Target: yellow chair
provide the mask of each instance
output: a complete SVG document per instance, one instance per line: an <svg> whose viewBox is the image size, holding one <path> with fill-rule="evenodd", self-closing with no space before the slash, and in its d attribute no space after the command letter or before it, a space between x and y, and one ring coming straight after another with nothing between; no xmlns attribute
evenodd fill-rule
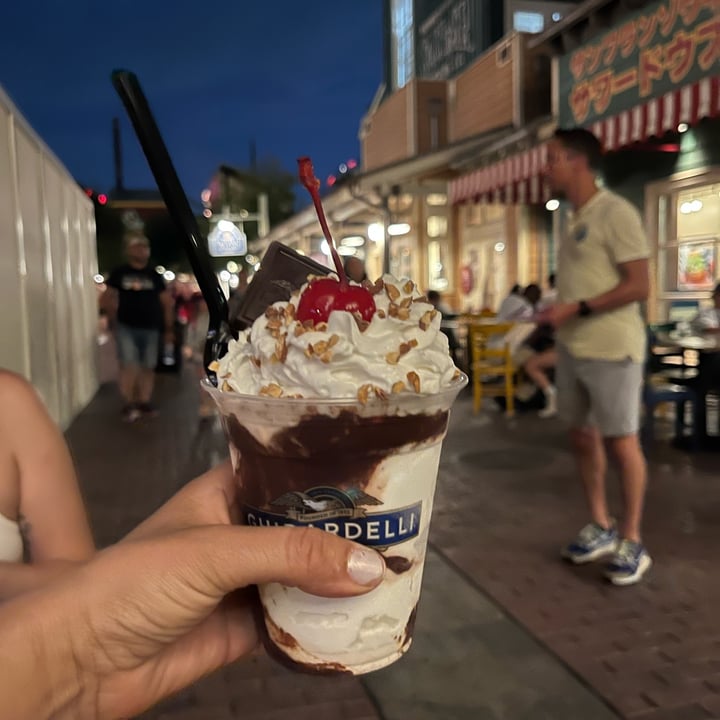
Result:
<svg viewBox="0 0 720 720"><path fill-rule="evenodd" d="M516 371L513 362L509 343L502 340L515 323L474 323L469 326L469 338L471 353L473 384L473 411L476 415L481 408L483 396L490 397L504 396L506 401L506 414L510 417L514 415L514 393L515 389L514 378ZM504 383L488 382L488 376L494 380L498 377L503 377Z"/></svg>

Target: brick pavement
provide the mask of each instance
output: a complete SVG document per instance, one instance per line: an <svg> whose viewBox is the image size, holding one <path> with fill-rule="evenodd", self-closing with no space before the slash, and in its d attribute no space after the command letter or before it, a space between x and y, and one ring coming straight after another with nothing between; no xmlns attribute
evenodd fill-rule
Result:
<svg viewBox="0 0 720 720"><path fill-rule="evenodd" d="M161 412L160 417L127 426L119 420L120 403L114 386L103 386L93 402L76 420L67 433L98 545L102 547L118 540L172 495L178 488L227 455L221 432L212 423L197 421L197 396L192 378L164 374L158 378L158 393ZM317 677L292 673L261 655L221 670L143 715L144 720L223 720L240 717L250 720L380 720L373 702L358 679Z"/></svg>
<svg viewBox="0 0 720 720"><path fill-rule="evenodd" d="M717 620L720 579L714 570L719 545L720 487L720 456L711 454L691 456L670 450L660 442L650 449L650 485L646 512L645 541L656 563L645 583L631 588L616 588L603 581L599 566L573 568L558 561L558 551L586 520L582 495L559 423L525 415L510 421L491 409L473 418L467 397L457 404L441 465L431 541L437 550L553 651L626 718L649 720L685 720L720 717L720 625ZM610 493L617 508L617 488Z"/></svg>
<svg viewBox="0 0 720 720"><path fill-rule="evenodd" d="M714 617L720 586L710 567L719 541L714 522L720 508L720 490L715 478L718 456L690 456L654 449L645 538L657 564L647 582L635 588L612 588L601 581L598 567L570 568L557 561L557 549L575 532L584 519L582 498L559 425L525 416L510 422L491 410L473 418L467 396L456 405L442 461L431 542L439 557L455 568L455 574L431 583L438 571L430 569L425 585L426 615L417 621L424 638L404 662L362 680L315 678L289 673L262 656L240 663L205 680L147 714L145 718L182 720L244 717L253 720L324 718L355 720L401 720L466 718L575 720L606 716L572 678L559 675L551 662L512 629L500 613L497 627L472 622L484 610L483 590L627 719L654 720L720 717L720 635ZM106 386L68 432L98 543L114 542L186 482L225 455L224 441L215 426L195 420L196 398L189 381L172 375L160 377L161 418L129 427L115 421L119 406L113 389ZM435 628L450 600L432 588L451 584L457 595L464 576L474 587L453 630L454 645L441 644ZM405 700L414 710L408 715L388 704L393 685L406 687ZM441 701L450 686L465 690L462 708ZM458 661L457 668L448 668L443 652ZM559 701L573 695L570 706Z"/></svg>

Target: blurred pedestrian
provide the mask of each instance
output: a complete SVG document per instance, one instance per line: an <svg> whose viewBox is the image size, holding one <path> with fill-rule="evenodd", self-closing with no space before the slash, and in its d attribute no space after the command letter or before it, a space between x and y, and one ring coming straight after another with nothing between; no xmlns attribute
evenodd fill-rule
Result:
<svg viewBox="0 0 720 720"><path fill-rule="evenodd" d="M360 284L364 283L368 279L364 264L358 257L350 256L344 261L344 269L348 279Z"/></svg>
<svg viewBox="0 0 720 720"><path fill-rule="evenodd" d="M193 365L199 393L198 412L200 419L208 419L215 416L215 405L210 395L203 389L200 383L208 375L204 363L204 353L209 323L209 312L205 300L199 292L193 296L193 310L187 326L186 339L186 344L184 348L184 354L187 360Z"/></svg>
<svg viewBox="0 0 720 720"><path fill-rule="evenodd" d="M429 290L426 294L428 302L441 314L441 322L440 331L448 337L449 352L456 364L461 361L457 356L461 346L456 336L454 328L450 324L456 316L446 306L442 304L440 293L434 290Z"/></svg>
<svg viewBox="0 0 720 720"><path fill-rule="evenodd" d="M513 291L501 304L496 316L497 323L501 323L531 320L535 312L535 308L541 296L541 289L535 282L517 292Z"/></svg>
<svg viewBox="0 0 720 720"><path fill-rule="evenodd" d="M174 302L161 276L149 266L150 254L149 240L141 233L132 231L125 238L124 243L127 262L112 271L107 281L107 289L101 298L101 306L114 321L120 369L120 390L125 403L122 412L125 421L134 422L144 415L152 415L157 412L152 402L155 373L160 351L161 328L165 345L174 347Z"/></svg>

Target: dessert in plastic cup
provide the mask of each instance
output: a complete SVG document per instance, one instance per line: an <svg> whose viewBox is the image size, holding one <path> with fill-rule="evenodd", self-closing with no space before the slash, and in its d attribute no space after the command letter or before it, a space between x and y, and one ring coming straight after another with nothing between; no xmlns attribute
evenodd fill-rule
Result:
<svg viewBox="0 0 720 720"><path fill-rule="evenodd" d="M276 302L230 345L216 367L219 389L205 384L220 410L239 484L242 522L249 525L312 525L380 550L388 567L382 584L366 595L353 598L320 598L276 583L259 587L271 652L304 670L364 673L382 668L400 658L410 645L420 589L442 439L446 433L450 406L468 380L453 365L438 314L410 281L386 276L375 286L370 320L346 310L329 310L325 316L303 320L303 296L318 296L317 284L328 279L313 279L286 302Z"/></svg>

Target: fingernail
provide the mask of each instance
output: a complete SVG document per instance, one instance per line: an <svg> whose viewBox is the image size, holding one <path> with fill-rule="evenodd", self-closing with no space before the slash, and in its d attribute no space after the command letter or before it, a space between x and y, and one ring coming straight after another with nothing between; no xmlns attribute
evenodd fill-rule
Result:
<svg viewBox="0 0 720 720"><path fill-rule="evenodd" d="M384 576L385 568L385 564L381 556L376 552L372 550L364 548L353 549L348 558L347 567L348 573L353 581L361 585L373 585Z"/></svg>

